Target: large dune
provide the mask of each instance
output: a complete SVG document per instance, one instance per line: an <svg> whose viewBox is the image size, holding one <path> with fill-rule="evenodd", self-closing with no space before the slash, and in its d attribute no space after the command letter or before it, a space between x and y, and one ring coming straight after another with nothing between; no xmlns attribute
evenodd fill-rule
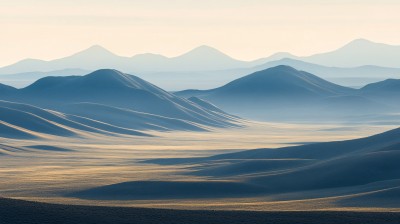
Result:
<svg viewBox="0 0 400 224"><path fill-rule="evenodd" d="M100 200L121 200L142 199L146 200L173 199L220 198L242 197L251 196L255 196L263 192L263 188L255 185L237 182L221 181L137 181L133 182L127 182L104 186L72 193L66 196L89 199Z"/></svg>
<svg viewBox="0 0 400 224"><path fill-rule="evenodd" d="M385 196L379 199L379 195L387 195L391 192L396 192L400 182L400 166L398 162L400 158L399 148L400 142L400 129L395 129L387 132L364 138L342 141L310 144L272 149L259 149L199 158L187 158L146 160L145 163L154 163L166 165L186 164L192 171L185 172L185 174L219 179L223 178L233 180L239 180L243 183L252 184L262 188L262 195L292 194L286 198L307 198L307 195L319 195L319 197L355 195L346 201L356 207L358 202L364 202L362 198L377 197L377 204L371 201L366 204L370 206L393 205L393 199Z"/></svg>
<svg viewBox="0 0 400 224"><path fill-rule="evenodd" d="M360 223L367 224L382 224L380 223L393 224L397 223L400 217L400 213L380 212L340 212L336 211L302 212L266 212L244 211L186 210L157 209L141 208L90 206L65 205L41 203L11 199L0 198L0 216L5 223L12 224L17 224L22 223L26 224L81 223L125 224L134 223L148 224L161 223L174 223L178 224L197 223L208 223L212 224L227 223L234 224L251 223L256 224L260 223L288 224L297 223L300 221L312 224L338 224L336 223L356 224Z"/></svg>

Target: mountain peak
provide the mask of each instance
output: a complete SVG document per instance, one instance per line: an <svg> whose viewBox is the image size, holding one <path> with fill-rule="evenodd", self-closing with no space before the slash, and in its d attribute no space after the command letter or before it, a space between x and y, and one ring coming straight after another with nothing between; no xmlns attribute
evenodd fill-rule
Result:
<svg viewBox="0 0 400 224"><path fill-rule="evenodd" d="M349 89L339 86L319 78L312 74L294 69L295 68L285 65L279 65L274 67L259 71L233 81L219 88L218 91L222 91L229 94L250 95L255 98L275 96L277 97L288 96L296 97L307 96L317 97L324 96L328 96L349 91Z"/></svg>
<svg viewBox="0 0 400 224"><path fill-rule="evenodd" d="M197 47L191 50L194 51L212 51L221 52L215 48L212 47L207 45L201 45Z"/></svg>
<svg viewBox="0 0 400 224"><path fill-rule="evenodd" d="M356 39L343 46L342 48L358 48L373 47L390 46L392 46L387 44L382 43L374 42L370 40L362 38L358 38L360 39Z"/></svg>
<svg viewBox="0 0 400 224"><path fill-rule="evenodd" d="M275 53L271 55L268 57L270 61L271 60L278 60L286 58L290 58L295 57L293 54L286 52L279 52Z"/></svg>
<svg viewBox="0 0 400 224"><path fill-rule="evenodd" d="M86 51L107 51L109 52L107 49L100 45L94 44L96 45L93 45L86 49Z"/></svg>
<svg viewBox="0 0 400 224"><path fill-rule="evenodd" d="M292 67L287 65L277 65L279 66L272 67L265 70L264 71L276 72L279 71L284 71L299 72L299 71Z"/></svg>
<svg viewBox="0 0 400 224"><path fill-rule="evenodd" d="M223 57L230 58L229 56L220 51L215 48L205 45L200 45L202 46L197 47L182 55L177 57L180 57L219 57Z"/></svg>
<svg viewBox="0 0 400 224"><path fill-rule="evenodd" d="M367 39L361 38L357 38L359 39L356 39L350 42L350 44L362 44L369 43L367 44L371 43L375 43Z"/></svg>
<svg viewBox="0 0 400 224"><path fill-rule="evenodd" d="M115 69L101 69L97 70L85 76L101 76L118 77L124 75L123 73Z"/></svg>
<svg viewBox="0 0 400 224"><path fill-rule="evenodd" d="M113 69L100 69L84 76L83 78L86 83L86 84L91 85L101 86L105 88L112 87L126 87L140 89L141 87L141 83L138 83L138 78L134 76L126 74L117 70Z"/></svg>
<svg viewBox="0 0 400 224"><path fill-rule="evenodd" d="M86 49L74 54L73 56L78 56L91 57L108 56L116 56L115 54L103 47L99 45L94 45Z"/></svg>
<svg viewBox="0 0 400 224"><path fill-rule="evenodd" d="M34 83L24 88L27 91L38 91L42 92L51 89L57 95L59 89L61 93L65 94L73 91L69 94L76 96L80 91L81 97L85 97L81 94L94 94L98 95L105 94L114 95L118 93L130 91L134 89L138 90L139 89L155 93L160 93L160 90L149 83L135 76L124 73L114 69L100 69L83 76L47 77L38 80Z"/></svg>

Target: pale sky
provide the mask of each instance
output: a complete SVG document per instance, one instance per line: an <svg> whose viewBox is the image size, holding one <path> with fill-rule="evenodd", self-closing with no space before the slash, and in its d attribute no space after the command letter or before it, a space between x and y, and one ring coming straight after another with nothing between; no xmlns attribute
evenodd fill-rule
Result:
<svg viewBox="0 0 400 224"><path fill-rule="evenodd" d="M95 44L101 45L119 55L130 56L141 53L157 53L169 56L176 56L200 45L210 45L238 59L249 60L267 56L276 52L284 51L303 56L335 49L357 38L363 38L378 42L400 45L400 0L219 0L56 0L0 0L0 67L25 58L54 59L74 53Z"/></svg>

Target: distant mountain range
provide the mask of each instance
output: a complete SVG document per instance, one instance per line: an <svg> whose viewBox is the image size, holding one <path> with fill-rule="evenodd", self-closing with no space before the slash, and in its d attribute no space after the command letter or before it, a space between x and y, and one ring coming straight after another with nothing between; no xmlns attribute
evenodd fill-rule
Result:
<svg viewBox="0 0 400 224"><path fill-rule="evenodd" d="M384 67L393 67L398 68L400 65L397 59L400 57L400 46L390 45L380 43L376 43L368 40L362 39L357 39L342 47L334 51L314 55L306 57L301 57L301 59L307 62L319 64L327 66L344 67L354 67L366 65L372 65Z"/></svg>
<svg viewBox="0 0 400 224"><path fill-rule="evenodd" d="M78 123L82 126L98 126L102 124L107 125L107 130L113 127L119 130L159 130L163 131L176 130L204 131L210 128L235 127L241 126L239 118L230 115L210 104L194 97L189 100L178 97L155 86L137 77L110 69L104 69L96 71L84 76L48 77L42 78L26 88L17 89L3 85L0 88L0 108L5 111L0 115L1 121L5 121L7 127L27 125L26 129L33 131L28 124L43 123L44 128L46 122L52 122L59 123L60 117L55 121L49 118L52 113L45 112L49 109L59 112L71 123ZM17 109L19 114L24 112L27 116L7 116ZM32 105L37 106L32 112ZM38 122L32 121L32 119L41 120Z"/></svg>
<svg viewBox="0 0 400 224"><path fill-rule="evenodd" d="M399 99L400 87L397 80L387 80L382 83L371 84L361 89L354 89L337 85L322 79L310 73L300 71L288 66L279 65L275 67L263 70L235 80L225 85L218 88L207 90L189 90L177 92L174 94L185 97L190 97L194 96L199 97L211 102L226 111L248 118L267 120L282 119L280 120L323 119L343 118L346 116L382 114L396 111L400 111L399 104L395 101ZM387 91L388 88L379 88L376 86L391 86L391 91Z"/></svg>
<svg viewBox="0 0 400 224"><path fill-rule="evenodd" d="M211 47L203 46L196 48L191 51L179 56L170 58L161 55L151 54L142 54L131 57L125 57L116 55L101 46L96 45L87 49L67 57L49 61L33 59L26 59L6 67L0 68L0 74L10 74L32 72L49 72L58 70L71 69L96 70L102 68L112 68L128 72L149 72L172 71L199 71L218 70L239 68L249 66L243 61L236 60Z"/></svg>
<svg viewBox="0 0 400 224"><path fill-rule="evenodd" d="M372 42L367 40L358 39L335 51L304 57L295 56L288 53L278 53L265 58L252 61L242 61L234 59L223 53L211 47L201 46L180 56L169 58L161 55L151 54L142 54L129 57L118 56L104 48L97 45L67 57L49 61L34 59L27 59L5 67L0 68L0 81L7 84L20 87L25 86L40 78L50 76L83 75L102 68L112 68L139 75L143 78L170 90L181 90L185 88L212 88L249 73L280 65L288 65L297 69L308 71L319 76L343 85L352 86L359 86L389 78L400 78L400 65L396 60L400 55L400 47Z"/></svg>
<svg viewBox="0 0 400 224"><path fill-rule="evenodd" d="M272 61L288 58L300 60L306 62L327 66L342 67L357 67L367 65L398 68L400 67L397 58L400 58L400 46L389 45L377 43L362 39L357 39L334 51L303 57L295 56L288 53L278 53L265 58L252 61L242 61L234 59L218 50L208 46L200 46L180 56L169 58L161 55L151 54L142 54L129 57L119 56L100 46L96 45L75 54L62 58L49 61L34 59L26 59L6 67L0 68L0 74L11 74L31 72L47 72L68 69L96 70L104 67L118 69L127 72L172 72L195 71L211 71L253 67L259 65Z"/></svg>

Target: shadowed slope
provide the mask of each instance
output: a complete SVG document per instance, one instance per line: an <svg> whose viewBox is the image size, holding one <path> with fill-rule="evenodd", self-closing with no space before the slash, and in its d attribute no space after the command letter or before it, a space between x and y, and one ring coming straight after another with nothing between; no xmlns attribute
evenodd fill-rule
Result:
<svg viewBox="0 0 400 224"><path fill-rule="evenodd" d="M48 134L62 136L74 136L75 134L74 132L62 127L47 120L43 118L33 114L18 110L2 107L0 110L0 120L7 123L35 132Z"/></svg>
<svg viewBox="0 0 400 224"><path fill-rule="evenodd" d="M75 116L67 115L57 112L45 110L31 105L15 103L4 101L0 101L0 120L2 123L2 130L0 133L2 137L17 138L31 138L35 135L32 133L41 133L60 136L74 136L78 135L77 130L96 133L107 134L123 134L143 136L150 136L148 135L131 129L127 129L112 125L81 117L78 122L70 118L76 118Z"/></svg>
<svg viewBox="0 0 400 224"><path fill-rule="evenodd" d="M323 160L355 153L366 150L366 152L395 150L400 143L400 127L389 131L368 137L351 140L318 143L316 143L272 149L256 149L217 155L208 157L186 158L176 158L154 159L143 161L143 162L163 165L193 163L193 164L207 162L211 162L221 160L235 160L239 161L243 160L274 159L286 159L290 158L295 159L300 159Z"/></svg>
<svg viewBox="0 0 400 224"><path fill-rule="evenodd" d="M127 182L94 188L73 193L67 196L82 198L100 200L118 200L141 199L145 200L158 199L170 199L187 198L185 199L204 198L245 197L245 196L261 194L263 189L254 185L237 182L217 181L136 181L134 182Z"/></svg>
<svg viewBox="0 0 400 224"><path fill-rule="evenodd" d="M205 128L195 123L184 120L171 118L140 112L135 111L127 109L108 106L99 104L89 103L78 103L74 104L70 104L66 105L63 111L76 115L84 117L88 117L92 119L101 121L117 126L127 128L132 128L138 130L158 130L162 131L175 130L182 130L201 131ZM78 121L80 119L74 116L70 116L70 119Z"/></svg>
<svg viewBox="0 0 400 224"><path fill-rule="evenodd" d="M398 161L400 158L400 152L393 151L391 152L367 153L337 158L325 161L321 161L309 166L275 175L269 175L253 178L250 182L261 184L275 183L269 186L268 193L277 192L289 192L296 191L313 190L331 188L329 189L363 185L375 182L383 181L387 180L400 179L400 165Z"/></svg>
<svg viewBox="0 0 400 224"><path fill-rule="evenodd" d="M0 96L3 95L9 94L14 92L15 91L17 90L13 87L6 85L0 83Z"/></svg>
<svg viewBox="0 0 400 224"><path fill-rule="evenodd" d="M32 133L30 133L27 131L9 124L2 121L0 121L0 136L5 138L24 139L33 139L38 137Z"/></svg>
<svg viewBox="0 0 400 224"><path fill-rule="evenodd" d="M24 151L24 149L20 147L16 147L4 144L0 144L0 155L7 155L17 152Z"/></svg>
<svg viewBox="0 0 400 224"><path fill-rule="evenodd" d="M375 206L390 208L396 208L400 207L400 185L399 187L395 187L376 191L370 192L363 194L353 196L342 200L337 203L341 205L341 206L350 207L377 207Z"/></svg>
<svg viewBox="0 0 400 224"><path fill-rule="evenodd" d="M25 146L28 148L36 149L46 151L65 152L68 152L73 151L73 150L65 148L55 146L47 145L32 145L30 146Z"/></svg>

